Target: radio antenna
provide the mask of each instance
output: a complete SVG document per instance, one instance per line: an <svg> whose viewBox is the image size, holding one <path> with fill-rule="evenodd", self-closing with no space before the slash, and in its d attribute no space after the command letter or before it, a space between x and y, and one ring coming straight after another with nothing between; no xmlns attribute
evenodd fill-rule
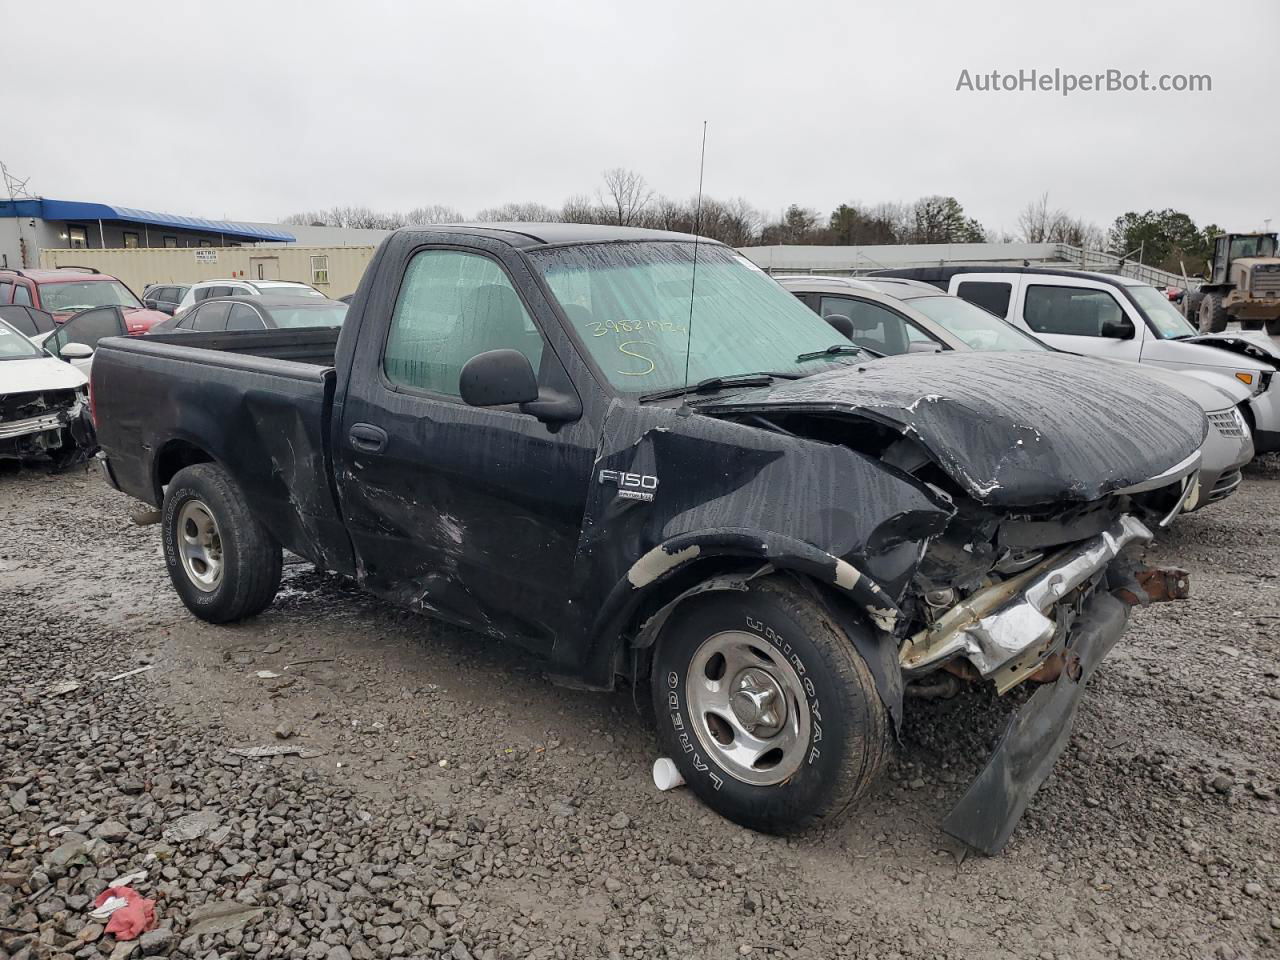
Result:
<svg viewBox="0 0 1280 960"><path fill-rule="evenodd" d="M692 262L690 303L687 327L686 358L686 366L684 380L684 386L687 392L689 384L692 330L696 288L696 277L698 258L699 237L701 225L701 209L703 189L703 177L705 165L705 153L707 126L707 121L704 120L701 145L698 189L695 212L693 261ZM685 392L683 402L687 404L689 394Z"/></svg>

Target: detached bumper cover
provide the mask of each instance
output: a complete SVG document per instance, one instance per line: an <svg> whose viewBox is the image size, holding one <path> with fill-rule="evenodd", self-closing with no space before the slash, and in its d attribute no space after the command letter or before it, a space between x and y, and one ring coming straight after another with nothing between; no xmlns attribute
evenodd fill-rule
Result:
<svg viewBox="0 0 1280 960"><path fill-rule="evenodd" d="M1038 689L1028 702L1013 716L988 763L941 825L944 831L985 854L994 855L1004 847L1037 790L1042 785L1067 744L1086 682L1126 629L1129 606L1106 593L1096 594L1077 623L1066 652L1067 662L1057 680Z"/></svg>

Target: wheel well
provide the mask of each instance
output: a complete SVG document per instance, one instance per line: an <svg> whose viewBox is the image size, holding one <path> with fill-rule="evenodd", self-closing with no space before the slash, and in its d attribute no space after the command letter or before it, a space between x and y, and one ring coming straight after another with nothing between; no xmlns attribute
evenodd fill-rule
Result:
<svg viewBox="0 0 1280 960"><path fill-rule="evenodd" d="M737 574L745 576L754 573L769 562L758 557L727 555L712 556L687 563L650 589L630 613L618 633L620 673L633 680L646 678L649 674L656 639L642 647L634 646L636 637L646 622L665 606L687 591L710 579ZM804 573L783 568L777 571L793 577L811 588L816 596L858 617L862 616L854 605L839 591L815 580Z"/></svg>
<svg viewBox="0 0 1280 960"><path fill-rule="evenodd" d="M199 463L214 462L214 458L204 450L192 443L181 440L174 440L167 443L162 449L156 461L155 480L156 502L160 503L163 498L163 489L181 469Z"/></svg>
<svg viewBox="0 0 1280 960"><path fill-rule="evenodd" d="M1245 420L1251 434L1256 431L1256 424L1254 415L1246 400L1238 404L1237 408Z"/></svg>

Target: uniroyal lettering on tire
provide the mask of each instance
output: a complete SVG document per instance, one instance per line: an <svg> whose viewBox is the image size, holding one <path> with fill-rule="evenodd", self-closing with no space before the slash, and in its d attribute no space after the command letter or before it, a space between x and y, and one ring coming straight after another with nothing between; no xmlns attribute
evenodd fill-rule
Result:
<svg viewBox="0 0 1280 960"><path fill-rule="evenodd" d="M747 591L713 592L686 601L671 615L656 645L651 687L660 742L694 792L718 812L746 826L772 832L789 832L842 815L877 774L889 749L889 724L869 670L850 639L808 592L790 579L777 575L754 581Z"/></svg>

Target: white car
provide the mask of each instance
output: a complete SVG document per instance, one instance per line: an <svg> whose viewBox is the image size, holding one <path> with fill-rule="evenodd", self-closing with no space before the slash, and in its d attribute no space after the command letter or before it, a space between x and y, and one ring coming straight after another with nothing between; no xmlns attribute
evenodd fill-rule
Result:
<svg viewBox="0 0 1280 960"><path fill-rule="evenodd" d="M212 297L268 295L328 299L325 294L306 283L276 280L248 280L231 278L201 281L189 287L175 311L174 315L182 312L196 303Z"/></svg>
<svg viewBox="0 0 1280 960"><path fill-rule="evenodd" d="M924 281L982 307L1029 332L1050 345L1074 353L1178 370L1220 386L1233 379L1251 391L1239 408L1252 431L1254 444L1258 454L1280 449L1280 384L1275 384L1276 365L1258 356L1232 350L1201 336L1158 289L1127 277L1057 268L949 266L874 271L871 277L897 277Z"/></svg>
<svg viewBox="0 0 1280 960"><path fill-rule="evenodd" d="M78 451L87 452L92 439L92 430L88 423L87 378L71 364L48 355L14 327L0 319L0 458L21 460L52 459L57 466L74 462Z"/></svg>

